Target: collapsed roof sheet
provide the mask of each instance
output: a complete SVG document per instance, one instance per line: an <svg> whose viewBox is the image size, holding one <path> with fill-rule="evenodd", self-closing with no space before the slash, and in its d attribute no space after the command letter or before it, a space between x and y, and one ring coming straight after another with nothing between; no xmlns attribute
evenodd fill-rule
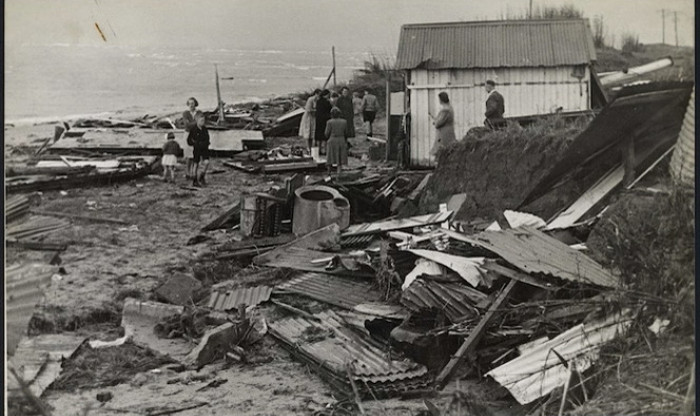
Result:
<svg viewBox="0 0 700 416"><path fill-rule="evenodd" d="M450 321L456 323L474 315L478 315L479 310L488 306L488 296L483 293L464 284L458 283L440 283L427 279L417 279L402 293L401 302L408 309L415 312L424 309L432 308L443 310Z"/></svg>
<svg viewBox="0 0 700 416"><path fill-rule="evenodd" d="M351 310L358 305L379 300L381 296L379 292L372 289L372 284L368 281L355 278L347 278L318 273L305 273L281 285L277 286L276 291L280 290L309 297L316 300L347 309Z"/></svg>
<svg viewBox="0 0 700 416"><path fill-rule="evenodd" d="M50 285L52 275L58 271L58 267L42 264L26 264L7 267L5 274L6 283L5 288L7 352L9 356L13 355L14 351L22 336L27 333L27 326L35 308L43 296L43 290Z"/></svg>
<svg viewBox="0 0 700 416"><path fill-rule="evenodd" d="M565 244L537 230L526 227L497 231L487 231L471 236L465 236L459 240L480 246L499 255L505 260L526 273L541 273L554 276L562 279L605 287L617 287L621 284L619 278L615 276L589 257L571 248Z"/></svg>
<svg viewBox="0 0 700 416"><path fill-rule="evenodd" d="M553 166L547 174L529 193L519 207L524 206L544 195L568 173L606 151L618 151L614 147L629 137L640 138L659 130L675 129L676 137L680 129L692 88L692 83L672 82L674 83L660 83L622 89L616 98L606 106L584 131L575 138L557 164Z"/></svg>
<svg viewBox="0 0 700 416"><path fill-rule="evenodd" d="M255 306L268 300L272 292L272 287L268 286L255 286L257 287L242 288L227 290L213 291L210 296L209 301L207 306L216 310L222 310L224 311L238 308L241 305L245 305L248 307Z"/></svg>
<svg viewBox="0 0 700 416"><path fill-rule="evenodd" d="M336 386L341 387L347 379L347 366L350 366L351 372L359 388L363 390L366 385L379 392L400 390L404 382L412 383L427 376L427 369L422 365L406 359L402 360L393 359L375 343L353 331L345 325L343 319L332 310L313 315L319 319L314 321L301 317L290 318L269 324L270 333L292 349L292 354L302 356L316 364L312 368L320 372L325 379L333 378Z"/></svg>
<svg viewBox="0 0 700 416"><path fill-rule="evenodd" d="M579 373L587 370L598 357L599 348L603 344L612 340L617 336L624 333L631 325L631 319L625 315L614 315L602 321L578 325L561 334L553 339L534 347L526 353L515 359L490 371L487 375L492 376L498 383L507 388L520 404L527 404L549 393L557 387L563 385L569 376L569 371L557 355L561 356L570 366L574 366Z"/></svg>

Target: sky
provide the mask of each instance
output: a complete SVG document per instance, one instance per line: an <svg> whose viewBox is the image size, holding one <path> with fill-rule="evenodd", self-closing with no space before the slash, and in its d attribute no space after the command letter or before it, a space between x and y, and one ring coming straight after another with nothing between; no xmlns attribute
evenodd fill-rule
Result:
<svg viewBox="0 0 700 416"><path fill-rule="evenodd" d="M27 44L67 44L154 47L179 45L254 50L327 50L334 44L338 50L371 52L389 56L396 53L401 24L467 20L497 20L509 15L526 13L529 0L218 0L5 0L5 48L11 50ZM662 7L666 9L666 43L675 43L673 10L677 12L678 38L681 45L694 46L694 0L532 0L535 8L571 4L583 11L589 19L602 14L610 38L618 42L624 33L638 34L641 43L660 43L662 38ZM106 42L94 26L98 23Z"/></svg>

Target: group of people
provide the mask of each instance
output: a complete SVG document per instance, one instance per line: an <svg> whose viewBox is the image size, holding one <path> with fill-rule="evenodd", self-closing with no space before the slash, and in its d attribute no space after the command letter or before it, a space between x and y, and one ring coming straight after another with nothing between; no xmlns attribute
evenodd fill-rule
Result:
<svg viewBox="0 0 700 416"><path fill-rule="evenodd" d="M439 92L438 97L440 104L440 110L435 118L429 114L433 120L433 124L436 129L436 140L431 151L431 155L436 155L440 149L447 147L456 142L456 136L454 128L454 111L450 103L449 97L446 92ZM504 99L502 95L495 89L496 85L493 80L487 80L485 86L488 96L486 102L486 108L484 124L488 129L495 130L504 127L506 123L503 117L505 112Z"/></svg>
<svg viewBox="0 0 700 416"><path fill-rule="evenodd" d="M363 122L366 126L367 136L372 137L374 120L379 109L377 97L366 89L362 97L355 91L351 97L349 88L345 86L341 88L340 93L317 89L307 100L304 113L300 122L299 133L301 137L307 140L309 151L314 147L319 148L319 154L326 154L326 163L329 169L333 166L337 166L337 172L340 173L343 165L347 165L348 139L356 136L355 127L356 121L361 116Z"/></svg>
<svg viewBox="0 0 700 416"><path fill-rule="evenodd" d="M167 133L166 138L166 142L163 147L163 152L162 163L164 170L164 181L175 182L175 170L178 155L182 153L186 162L186 179L193 179L193 186L198 187L206 185L206 174L209 163L209 152L210 138L209 133L205 125L205 116L198 108L198 102L194 97L190 97L187 101L188 110L183 112L182 117L185 131L187 135L187 146L183 150L175 140L175 134L171 132Z"/></svg>

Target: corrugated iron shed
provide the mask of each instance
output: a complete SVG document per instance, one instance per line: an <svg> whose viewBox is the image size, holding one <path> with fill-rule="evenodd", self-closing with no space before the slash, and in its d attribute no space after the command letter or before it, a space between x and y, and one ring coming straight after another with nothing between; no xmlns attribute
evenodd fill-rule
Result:
<svg viewBox="0 0 700 416"><path fill-rule="evenodd" d="M270 333L282 342L287 347L292 349L292 354L306 361L314 363L312 368L320 372L320 375L335 386L341 388L346 385L347 375L346 364L351 367L354 380L366 396L368 385L375 393L388 393L402 390L402 385L415 386L416 381L423 379L427 376L427 369L422 365L406 359L400 360L391 357L378 345L348 328L341 317L331 310L314 315L319 321L312 321L305 318L290 318L269 324Z"/></svg>
<svg viewBox="0 0 700 416"><path fill-rule="evenodd" d="M417 279L402 293L401 302L408 310L416 312L422 309L426 309L433 308L443 310L448 319L454 323L462 321L466 318L474 316L479 314L479 310L488 307L488 296L485 294L464 284L456 283L440 283L427 279Z"/></svg>
<svg viewBox="0 0 700 416"><path fill-rule="evenodd" d="M586 65L596 60L596 54L588 21L584 19L569 19L563 20L546 19L542 20L517 20L420 24L404 25L401 31L396 65L397 69L412 69L416 68L435 69L521 67L542 67L580 65Z"/></svg>
<svg viewBox="0 0 700 416"><path fill-rule="evenodd" d="M628 316L622 315L614 315L602 321L578 325L561 334L553 339L530 349L527 353L509 362L490 371L487 375L492 376L498 383L507 388L520 404L527 404L549 393L557 387L564 385L569 375L569 371L563 364L557 354L564 358L570 366L575 366L577 371L582 372L588 369L598 357L599 349L601 345L612 340L617 336L626 332L632 322Z"/></svg>
<svg viewBox="0 0 700 416"><path fill-rule="evenodd" d="M671 173L676 181L686 186L694 187L695 181L695 119L695 88L694 86L687 108L683 123L672 158L670 166Z"/></svg>
<svg viewBox="0 0 700 416"><path fill-rule="evenodd" d="M487 231L471 236L465 236L460 240L480 246L499 255L505 260L526 273L542 273L562 279L605 287L620 287L620 279L587 256L571 248L565 244L539 231L528 227L521 228L498 231Z"/></svg>
<svg viewBox="0 0 700 416"><path fill-rule="evenodd" d="M280 291L298 294L323 302L340 307L351 310L358 305L379 300L381 296L379 292L372 289L372 285L369 281L356 278L347 278L319 273L305 273L281 285L277 286L276 292Z"/></svg>
<svg viewBox="0 0 700 416"><path fill-rule="evenodd" d="M216 310L229 310L238 308L239 305L255 306L268 300L272 292L272 287L266 286L255 286L257 287L241 288L225 291L213 291L210 296L209 301L207 306Z"/></svg>
<svg viewBox="0 0 700 416"><path fill-rule="evenodd" d="M37 304L43 296L44 289L50 285L52 275L58 271L58 267L42 264L27 264L8 267L5 271L5 285L6 325L7 349L8 355L12 355L22 336L27 333L27 326Z"/></svg>

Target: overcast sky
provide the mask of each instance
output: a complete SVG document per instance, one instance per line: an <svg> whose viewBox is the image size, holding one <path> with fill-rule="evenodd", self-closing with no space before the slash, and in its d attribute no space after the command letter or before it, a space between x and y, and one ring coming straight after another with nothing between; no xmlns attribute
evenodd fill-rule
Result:
<svg viewBox="0 0 700 416"><path fill-rule="evenodd" d="M63 43L95 45L99 44L156 47L167 45L200 46L213 48L287 50L313 50L328 49L334 44L339 50L395 54L401 24L412 23L469 20L499 19L507 15L526 12L530 0L205 0L5 0L5 48L11 50L24 44L48 44ZM694 45L694 4L692 0L533 0L534 7L571 4L582 10L588 19L602 14L610 36L618 39L624 32L637 33L642 43L659 43L662 36L661 7L678 12L678 35L681 45ZM673 12L666 14L666 43L675 43ZM108 42L103 41L95 27L97 22Z"/></svg>

